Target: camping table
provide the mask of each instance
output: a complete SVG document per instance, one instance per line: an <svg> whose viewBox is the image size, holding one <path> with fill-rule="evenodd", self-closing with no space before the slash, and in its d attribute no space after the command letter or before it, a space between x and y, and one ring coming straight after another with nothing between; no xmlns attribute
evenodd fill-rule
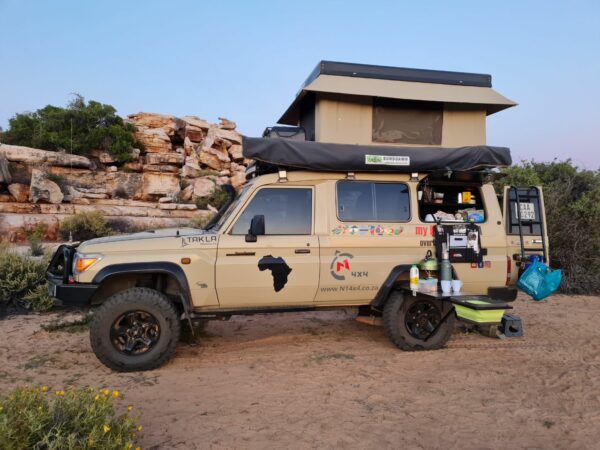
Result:
<svg viewBox="0 0 600 450"><path fill-rule="evenodd" d="M432 299L437 299L443 302L450 302L452 306L430 333L423 341L426 341L437 332L439 328L448 318L454 311L454 305L459 305L468 308L476 310L505 309L512 309L512 306L505 303L495 301L486 295L471 294L467 292L461 292L458 294L444 293L440 290L435 292L423 291L418 289L414 291L411 289L409 283L401 283L398 288L404 291L411 296L414 292L422 296ZM469 303L468 300L479 300L484 301L488 304L477 304Z"/></svg>

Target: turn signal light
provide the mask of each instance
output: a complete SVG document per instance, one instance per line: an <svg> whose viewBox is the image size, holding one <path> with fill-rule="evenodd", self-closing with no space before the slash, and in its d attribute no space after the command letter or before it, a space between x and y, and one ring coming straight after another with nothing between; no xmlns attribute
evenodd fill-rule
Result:
<svg viewBox="0 0 600 450"><path fill-rule="evenodd" d="M79 274L85 271L91 267L102 258L101 255L96 254L92 255L80 254L76 253L73 264L73 270L74 274Z"/></svg>

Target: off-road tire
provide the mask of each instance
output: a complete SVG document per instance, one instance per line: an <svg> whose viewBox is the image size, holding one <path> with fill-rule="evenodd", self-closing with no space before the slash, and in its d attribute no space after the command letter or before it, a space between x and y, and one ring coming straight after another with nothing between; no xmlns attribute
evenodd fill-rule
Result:
<svg viewBox="0 0 600 450"><path fill-rule="evenodd" d="M442 348L448 341L453 331L455 322L455 315L452 313L433 335L426 341L415 337L410 333L405 324L405 316L412 305L419 301L423 300L423 298L406 295L398 291L394 291L389 297L384 307L383 314L383 321L385 333L392 343L402 350L407 351L412 351L433 350ZM446 305L440 301L441 316L443 317L451 306Z"/></svg>
<svg viewBox="0 0 600 450"><path fill-rule="evenodd" d="M111 369L122 372L151 370L160 366L170 359L174 353L180 336L180 316L174 304L163 294L153 289L136 287L119 292L108 298L95 312L90 327L90 340L93 351L101 362ZM160 334L156 344L145 353L138 355L127 355L119 351L112 343L110 333L115 320L129 311L141 311L151 314L156 320L160 328Z"/></svg>

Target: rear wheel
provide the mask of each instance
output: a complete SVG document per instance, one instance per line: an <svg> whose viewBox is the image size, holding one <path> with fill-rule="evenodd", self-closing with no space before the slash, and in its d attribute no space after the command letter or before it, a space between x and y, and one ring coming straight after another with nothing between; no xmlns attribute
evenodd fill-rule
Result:
<svg viewBox="0 0 600 450"><path fill-rule="evenodd" d="M454 328L455 318L452 312L440 325L440 323L451 307L438 300L421 297L406 296L399 292L394 292L387 301L383 313L383 319L385 332L389 339L399 348L406 351L429 350L442 348L448 341ZM431 334L434 329L435 333Z"/></svg>
<svg viewBox="0 0 600 450"><path fill-rule="evenodd" d="M118 293L107 299L96 311L90 327L90 339L93 351L103 364L116 371L138 371L154 369L166 362L174 353L180 334L180 324L179 315L175 306L165 295L155 290L146 288L133 288Z"/></svg>

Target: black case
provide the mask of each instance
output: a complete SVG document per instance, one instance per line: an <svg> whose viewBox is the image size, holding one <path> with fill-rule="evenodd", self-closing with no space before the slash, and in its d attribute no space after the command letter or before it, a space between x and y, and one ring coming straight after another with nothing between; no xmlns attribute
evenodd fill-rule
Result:
<svg viewBox="0 0 600 450"><path fill-rule="evenodd" d="M477 253L471 248L462 248L464 247L455 248L451 247L448 249L449 253L449 259L451 263L481 263L483 260L483 256L487 254L487 250L481 247L481 230L479 226L473 223L465 223L467 224L453 225L441 225L441 231L439 226L435 225L435 235L436 257L440 262L442 258L442 244L447 242L447 235L468 235L469 231L478 231L478 240L479 252ZM454 232L459 228L466 228L466 234Z"/></svg>

